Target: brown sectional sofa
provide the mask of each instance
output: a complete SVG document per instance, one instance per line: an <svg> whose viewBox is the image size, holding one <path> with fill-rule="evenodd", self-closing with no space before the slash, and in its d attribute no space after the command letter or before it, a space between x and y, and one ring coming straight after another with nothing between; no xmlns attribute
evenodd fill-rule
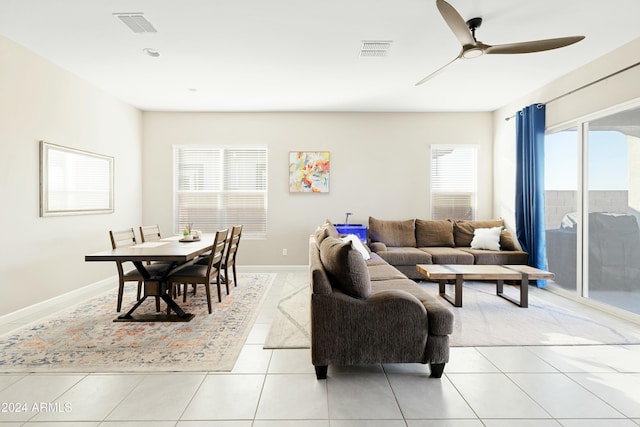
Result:
<svg viewBox="0 0 640 427"><path fill-rule="evenodd" d="M311 355L318 379L326 379L328 365L344 365L386 363L429 363L432 377L441 378L445 364L449 359L449 336L453 329L453 314L437 297L429 295L419 286L375 253L371 253L359 242L345 241L328 220L309 240L309 253L311 288Z"/></svg>
<svg viewBox="0 0 640 427"><path fill-rule="evenodd" d="M424 279L416 269L416 264L478 264L491 265L528 264L528 254L521 249L509 231L504 228L503 219L480 221L410 219L406 220L383 220L370 217L368 229L368 243L372 252L376 254L411 279ZM475 249L471 245L476 229L487 229L495 227L502 227L499 239L499 250Z"/></svg>

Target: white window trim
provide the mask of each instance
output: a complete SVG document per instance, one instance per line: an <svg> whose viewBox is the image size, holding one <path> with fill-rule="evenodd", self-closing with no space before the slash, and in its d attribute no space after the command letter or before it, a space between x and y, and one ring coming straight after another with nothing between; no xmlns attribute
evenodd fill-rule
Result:
<svg viewBox="0 0 640 427"><path fill-rule="evenodd" d="M477 195L478 181L478 156L479 146L474 144L432 144L429 150L429 159L431 167L430 172L430 183L429 187L430 191L429 195L430 199L430 213L431 219L469 219L474 220L477 216L477 209L478 199ZM433 155L436 150L454 150L456 149L467 149L472 150L472 169L469 173L470 177L469 185L465 191L459 191L460 196L465 196L471 199L469 206L471 209L471 216L463 218L452 218L451 215L445 215L447 218L438 215L434 215L436 207L434 201L434 196L438 190L433 180L435 172L433 169ZM448 194L456 194L455 190Z"/></svg>
<svg viewBox="0 0 640 427"><path fill-rule="evenodd" d="M203 224L193 223L193 228L208 232L231 227L235 225L243 225L243 238L250 239L267 239L267 216L268 180L267 172L268 168L268 146L255 145L243 146L216 145L210 144L182 144L173 146L173 195L173 222L174 232L180 233L185 225L181 221L178 215L178 200L181 195L192 194L200 194L204 197L210 196L214 203L224 213L223 218L218 222L214 221L210 224ZM217 169L219 173L217 178L210 177L209 180L218 180L219 189L207 189L198 191L180 190L179 185L178 152L185 149L206 150L216 151L222 154L218 159ZM264 181L263 188L241 189L233 189L225 188L225 183L229 185L224 176L224 153L230 151L253 151L264 151L264 176L260 178ZM262 206L263 213L254 218L257 222L252 221L248 223L226 211L225 201L230 197L252 195L250 194L260 195L256 198ZM241 180L248 175L235 177Z"/></svg>

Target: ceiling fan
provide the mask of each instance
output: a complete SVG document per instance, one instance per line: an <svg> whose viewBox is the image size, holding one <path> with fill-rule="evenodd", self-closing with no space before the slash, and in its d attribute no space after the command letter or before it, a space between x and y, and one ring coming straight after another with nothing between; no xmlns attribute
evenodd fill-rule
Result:
<svg viewBox="0 0 640 427"><path fill-rule="evenodd" d="M480 27L482 23L482 18L478 17L465 21L457 11L448 3L444 0L436 0L437 8L448 25L461 44L462 48L458 56L444 66L429 75L415 84L417 86L429 80L439 74L450 65L461 58L468 59L475 58L485 54L515 54L539 52L564 47L580 41L586 37L582 36L576 36L541 40L497 45L489 45L477 40L475 35L476 29Z"/></svg>

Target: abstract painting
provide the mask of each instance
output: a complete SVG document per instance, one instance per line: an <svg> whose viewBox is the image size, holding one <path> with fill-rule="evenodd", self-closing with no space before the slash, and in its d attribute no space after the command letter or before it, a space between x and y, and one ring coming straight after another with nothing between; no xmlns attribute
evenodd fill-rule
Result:
<svg viewBox="0 0 640 427"><path fill-rule="evenodd" d="M289 179L289 192L302 192L325 193L329 193L330 155L328 151L308 151L304 152L290 152Z"/></svg>

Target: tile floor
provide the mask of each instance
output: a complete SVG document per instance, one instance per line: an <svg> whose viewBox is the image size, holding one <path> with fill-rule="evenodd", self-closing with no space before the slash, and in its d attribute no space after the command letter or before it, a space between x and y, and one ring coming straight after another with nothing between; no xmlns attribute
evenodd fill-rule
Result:
<svg viewBox="0 0 640 427"><path fill-rule="evenodd" d="M441 379L429 378L427 367L417 364L330 368L328 381L316 381L308 350L263 350L262 344L267 335L283 283L287 280L305 280L304 272L280 272L232 372L228 373L72 374L0 374L0 426L143 427L350 427L530 427L568 426L619 427L640 425L640 346L569 346L452 348L450 360Z"/></svg>

